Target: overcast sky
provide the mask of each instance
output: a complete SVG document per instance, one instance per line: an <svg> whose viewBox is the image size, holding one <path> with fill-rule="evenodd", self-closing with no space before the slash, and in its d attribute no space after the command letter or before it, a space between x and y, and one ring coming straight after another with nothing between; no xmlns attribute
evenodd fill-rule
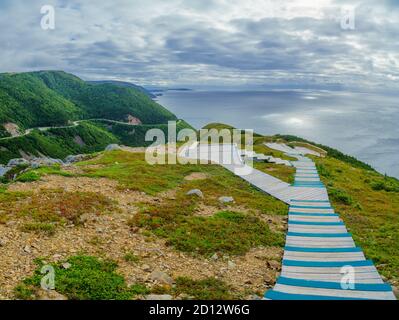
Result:
<svg viewBox="0 0 399 320"><path fill-rule="evenodd" d="M14 72L47 69L65 70L87 79L113 79L126 80L145 85L259 85L329 87L359 88L363 90L386 89L397 89L399 80L399 6L395 0L374 0L354 1L332 0L186 0L116 0L110 1L88 0L28 0L0 0L0 72ZM55 30L45 30L41 28L41 7L47 3L55 7ZM355 7L355 30L348 30L341 27L342 8Z"/></svg>

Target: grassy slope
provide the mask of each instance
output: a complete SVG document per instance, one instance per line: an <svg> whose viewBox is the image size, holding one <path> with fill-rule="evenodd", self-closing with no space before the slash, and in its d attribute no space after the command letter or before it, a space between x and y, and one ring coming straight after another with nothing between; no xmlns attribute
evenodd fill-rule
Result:
<svg viewBox="0 0 399 320"><path fill-rule="evenodd" d="M218 165L162 165L152 166L147 164L142 153L130 153L118 151L106 153L98 159L89 160L80 164L87 177L104 177L118 180L120 188L139 191L154 195L174 188L177 194L171 198L164 199L161 203L142 203L142 210L129 223L133 226L144 228L158 236L166 238L169 244L179 250L206 255L218 252L237 254L245 253L252 247L261 246L283 246L284 238L281 232L277 233L270 230L268 224L261 220L257 215L285 215L287 211L287 206L272 197L254 189L247 183ZM194 214L202 206L209 206L220 212L210 217L201 217ZM218 198L222 196L231 196L236 200L231 211L226 211L226 207L220 205ZM202 172L208 175L208 179L188 181L183 178L194 172ZM200 188L204 195L204 199L185 195L187 191ZM242 208L246 208L250 212L241 212ZM98 166L85 167L94 164Z"/></svg>
<svg viewBox="0 0 399 320"><path fill-rule="evenodd" d="M276 139L281 139L286 142L288 143L296 141L297 142L303 142L308 143L315 146L327 151L327 152L329 156L347 163L353 166L358 168L362 168L368 170L375 171L371 166L359 160L352 156L348 155L345 154L333 148L320 144L315 143L299 137L291 135L277 135L273 137Z"/></svg>
<svg viewBox="0 0 399 320"><path fill-rule="evenodd" d="M154 128L167 132L167 125L162 124L158 125L141 125L133 126L113 123L109 128L106 122L94 121L89 122L83 122L77 127L53 129L44 132L34 131L29 135L16 138L9 140L0 140L0 164L5 164L11 159L21 157L20 151L37 156L40 153L50 157L63 159L68 155L74 154L89 153L100 151L109 144L116 143L134 147L141 146L147 146L153 142L144 140L147 130ZM177 126L177 130L191 127L182 120ZM86 145L81 146L74 141L74 137L80 137Z"/></svg>
<svg viewBox="0 0 399 320"><path fill-rule="evenodd" d="M398 283L399 279L399 181L392 178L387 178L377 172L354 167L349 164L331 157L322 159L314 158L319 168L323 182L326 183L333 206L342 217L352 233L357 245L361 246L365 252L366 256L375 262L382 274ZM384 190L397 190L389 192Z"/></svg>
<svg viewBox="0 0 399 320"><path fill-rule="evenodd" d="M374 261L383 275L390 279L397 285L399 280L399 181L394 178L387 177L375 171L371 166L339 151L329 147L313 143L299 137L286 135L278 135L271 137L264 137L254 136L254 152L269 154L275 157L286 158L282 153L270 149L263 145L263 141L278 141L289 143L294 141L310 143L327 151L329 155L325 158L313 157L318 166L319 172L323 181L327 186L332 203L337 212L340 213L346 224L352 233L356 243L364 249L366 256ZM255 167L288 182L292 182L293 174L289 168L265 163L254 163ZM207 126L207 128L226 129L232 129L232 127L224 124L214 123Z"/></svg>
<svg viewBox="0 0 399 320"><path fill-rule="evenodd" d="M118 143L119 139L105 130L89 123L82 123L80 126L63 129L54 129L44 132L34 131L29 135L7 140L0 141L0 147L2 150L0 153L0 163L7 163L8 160L21 157L20 150L36 156L40 153L55 158L63 158L71 154L89 153L101 150L110 143ZM73 140L77 135L84 141L85 145L81 146Z"/></svg>

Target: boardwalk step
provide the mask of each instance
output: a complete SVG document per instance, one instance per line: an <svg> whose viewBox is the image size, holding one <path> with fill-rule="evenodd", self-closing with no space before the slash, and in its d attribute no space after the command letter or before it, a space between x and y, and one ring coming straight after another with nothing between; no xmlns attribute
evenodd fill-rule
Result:
<svg viewBox="0 0 399 320"><path fill-rule="evenodd" d="M291 294L272 290L268 290L265 295L266 300L267 299L276 300L359 300L359 298L341 297L322 296L318 295ZM366 298L362 300L370 300Z"/></svg>
<svg viewBox="0 0 399 320"><path fill-rule="evenodd" d="M386 284L378 284L372 283L374 284L360 283L353 283L353 286L348 285L348 286L343 287L340 282L333 282L319 281L309 280L295 279L283 277L279 277L277 281L278 284L282 284L287 285L305 287L319 288L330 289L344 290L369 291L391 291L392 289L390 285Z"/></svg>
<svg viewBox="0 0 399 320"><path fill-rule="evenodd" d="M349 248L335 248L333 247L329 248L325 248L319 247L321 248L316 248L298 247L287 246L283 249L286 251L306 252L335 252L362 252L361 248L357 247Z"/></svg>
<svg viewBox="0 0 399 320"><path fill-rule="evenodd" d="M341 261L337 262L315 261L303 261L287 260L283 260L283 266L304 267L326 268L343 267L349 265L352 267L361 267L374 266L372 261L368 260L356 261Z"/></svg>
<svg viewBox="0 0 399 320"><path fill-rule="evenodd" d="M288 231L287 236L296 237L319 237L338 238L342 238L351 237L351 234L349 233L303 233L293 232L289 232Z"/></svg>
<svg viewBox="0 0 399 320"><path fill-rule="evenodd" d="M344 223L342 222L312 222L294 221L289 221L289 224L296 225L313 226L344 226Z"/></svg>

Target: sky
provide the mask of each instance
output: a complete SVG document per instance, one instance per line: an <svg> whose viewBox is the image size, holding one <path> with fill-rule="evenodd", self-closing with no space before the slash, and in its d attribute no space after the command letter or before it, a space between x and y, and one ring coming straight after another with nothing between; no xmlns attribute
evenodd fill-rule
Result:
<svg viewBox="0 0 399 320"><path fill-rule="evenodd" d="M182 85L187 86L292 87L360 90L364 91L383 90L397 91L399 82L399 0L374 0L354 1L332 0L186 0L147 0L143 1L129 0L100 1L96 0L0 0L0 72L18 72L49 69L66 71L91 80L108 79L129 81L143 85L166 86ZM43 5L53 5L55 12L55 30L45 30L40 26L43 15L40 11ZM344 19L349 11L348 19Z"/></svg>

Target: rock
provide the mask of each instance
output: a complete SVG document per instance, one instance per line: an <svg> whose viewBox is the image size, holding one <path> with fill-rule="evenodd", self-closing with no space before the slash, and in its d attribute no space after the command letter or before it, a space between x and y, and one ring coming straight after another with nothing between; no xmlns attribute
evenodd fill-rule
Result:
<svg viewBox="0 0 399 320"><path fill-rule="evenodd" d="M59 293L54 290L44 290L42 289L37 292L36 297L39 300L67 300L69 299L65 296Z"/></svg>
<svg viewBox="0 0 399 320"><path fill-rule="evenodd" d="M29 245L27 245L23 248L24 252L28 253L31 253L31 249Z"/></svg>
<svg viewBox="0 0 399 320"><path fill-rule="evenodd" d="M105 151L108 151L121 150L121 147L117 144L112 144L108 145L105 149Z"/></svg>
<svg viewBox="0 0 399 320"><path fill-rule="evenodd" d="M30 164L31 163L27 160L23 158L15 158L17 159L13 159L9 160L8 164L6 165L9 167L21 166L24 165L29 166Z"/></svg>
<svg viewBox="0 0 399 320"><path fill-rule="evenodd" d="M270 275L266 274L264 277L264 282L268 285L273 284L274 282L273 276L272 278Z"/></svg>
<svg viewBox="0 0 399 320"><path fill-rule="evenodd" d="M7 167L7 166L0 165L0 177L3 177L10 169L11 171L11 167Z"/></svg>
<svg viewBox="0 0 399 320"><path fill-rule="evenodd" d="M145 272L150 272L151 271L151 267L149 265L145 264L142 266L142 270Z"/></svg>
<svg viewBox="0 0 399 320"><path fill-rule="evenodd" d="M70 155L66 157L64 161L68 164L82 161L86 160L88 157L88 156L83 154L80 154L76 155Z"/></svg>
<svg viewBox="0 0 399 320"><path fill-rule="evenodd" d="M86 214L82 214L79 218L79 223L82 223L83 224L89 221L90 219L90 214L84 213Z"/></svg>
<svg viewBox="0 0 399 320"><path fill-rule="evenodd" d="M99 227L97 227L96 230L97 233L103 233L104 231L104 229Z"/></svg>
<svg viewBox="0 0 399 320"><path fill-rule="evenodd" d="M67 269L71 268L72 265L70 263L66 262L67 263L63 263L62 266L63 269Z"/></svg>
<svg viewBox="0 0 399 320"><path fill-rule="evenodd" d="M215 260L214 261L218 260L219 257L218 256L216 252L211 258L211 260Z"/></svg>
<svg viewBox="0 0 399 320"><path fill-rule="evenodd" d="M31 163L31 168L33 169L37 169L41 166L37 163Z"/></svg>
<svg viewBox="0 0 399 320"><path fill-rule="evenodd" d="M223 204L229 203L233 203L234 202L234 198L232 197L223 196L219 198L219 202Z"/></svg>
<svg viewBox="0 0 399 320"><path fill-rule="evenodd" d="M233 269L237 266L236 265L234 262L230 261L228 261L228 267L229 269Z"/></svg>
<svg viewBox="0 0 399 320"><path fill-rule="evenodd" d="M171 295L165 294L160 295L154 294L150 294L145 297L146 300L173 300L173 297Z"/></svg>
<svg viewBox="0 0 399 320"><path fill-rule="evenodd" d="M399 299L399 288L394 286L392 286L392 288L393 292L397 299Z"/></svg>
<svg viewBox="0 0 399 320"><path fill-rule="evenodd" d="M271 260L267 262L268 267L274 270L279 270L281 266L280 263L274 260Z"/></svg>
<svg viewBox="0 0 399 320"><path fill-rule="evenodd" d="M183 293L179 295L178 295L175 300L193 300L196 298L194 297L184 293Z"/></svg>
<svg viewBox="0 0 399 320"><path fill-rule="evenodd" d="M150 279L164 284L172 286L174 282L174 281L170 276L163 272L158 270L154 270L150 275Z"/></svg>
<svg viewBox="0 0 399 320"><path fill-rule="evenodd" d="M5 241L1 239L0 240L0 247L6 246L5 245Z"/></svg>
<svg viewBox="0 0 399 320"><path fill-rule="evenodd" d="M51 166L59 164L59 165L63 165L64 163L62 160L58 159L48 158L45 157L41 158L34 158L34 159L30 161L30 166L33 168L38 168L44 166Z"/></svg>
<svg viewBox="0 0 399 320"><path fill-rule="evenodd" d="M189 191L185 194L188 195L195 195L201 198L203 198L203 194L201 190L197 189L193 189Z"/></svg>
<svg viewBox="0 0 399 320"><path fill-rule="evenodd" d="M262 300L262 298L255 294L251 295L250 295L247 300Z"/></svg>

